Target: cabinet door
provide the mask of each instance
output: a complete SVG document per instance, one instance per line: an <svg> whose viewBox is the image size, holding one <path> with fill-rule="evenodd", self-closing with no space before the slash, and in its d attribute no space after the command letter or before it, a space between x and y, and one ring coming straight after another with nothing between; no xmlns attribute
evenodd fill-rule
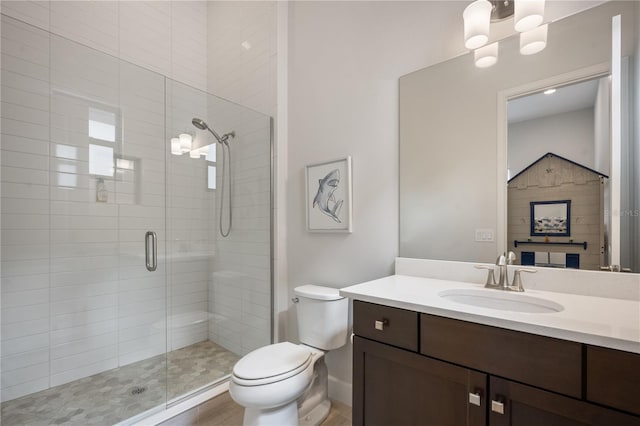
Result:
<svg viewBox="0 0 640 426"><path fill-rule="evenodd" d="M399 425L484 426L486 421L486 389L487 375L477 372L356 336L354 340L353 425Z"/></svg>
<svg viewBox="0 0 640 426"><path fill-rule="evenodd" d="M494 377L490 377L489 423L490 426L589 426L640 426L640 417L636 417L582 401Z"/></svg>

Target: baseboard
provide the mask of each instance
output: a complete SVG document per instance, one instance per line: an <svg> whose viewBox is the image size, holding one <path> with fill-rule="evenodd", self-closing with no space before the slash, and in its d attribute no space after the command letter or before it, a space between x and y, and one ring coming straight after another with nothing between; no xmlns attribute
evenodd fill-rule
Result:
<svg viewBox="0 0 640 426"><path fill-rule="evenodd" d="M342 381L332 376L328 376L328 395L331 400L337 401L349 406L352 406L352 384L347 382Z"/></svg>

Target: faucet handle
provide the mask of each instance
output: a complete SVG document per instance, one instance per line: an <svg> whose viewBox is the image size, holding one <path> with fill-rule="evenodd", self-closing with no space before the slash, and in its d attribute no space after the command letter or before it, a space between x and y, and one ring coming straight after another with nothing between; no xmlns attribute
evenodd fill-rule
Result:
<svg viewBox="0 0 640 426"><path fill-rule="evenodd" d="M522 286L521 272L530 273L535 273L538 271L534 269L524 268L520 268L522 269L516 269L514 272L513 282L511 286L508 286L509 290L520 292L524 292L525 291L523 285Z"/></svg>
<svg viewBox="0 0 640 426"><path fill-rule="evenodd" d="M497 286L495 279L493 266L483 265L475 265L474 267L477 269L484 269L488 270L488 273L485 285L486 288L496 288Z"/></svg>
<svg viewBox="0 0 640 426"><path fill-rule="evenodd" d="M506 258L508 266L509 265L513 265L517 257L515 253L513 251L509 251L507 254Z"/></svg>

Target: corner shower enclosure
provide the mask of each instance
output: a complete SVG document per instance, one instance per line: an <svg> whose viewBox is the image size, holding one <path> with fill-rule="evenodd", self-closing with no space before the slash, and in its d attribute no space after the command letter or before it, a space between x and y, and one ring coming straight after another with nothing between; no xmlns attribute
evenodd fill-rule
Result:
<svg viewBox="0 0 640 426"><path fill-rule="evenodd" d="M272 341L271 126L269 117L4 15L2 19L1 260L2 331L0 352L1 372L2 424L113 424L160 409L224 380L239 357ZM233 224L229 237L222 238L218 229L222 151L211 133L193 127L192 118L199 117L221 133L236 132L229 143L232 154ZM170 139L189 134L192 146L173 153ZM146 258L144 249L157 254L153 259ZM154 245L144 237L156 235Z"/></svg>

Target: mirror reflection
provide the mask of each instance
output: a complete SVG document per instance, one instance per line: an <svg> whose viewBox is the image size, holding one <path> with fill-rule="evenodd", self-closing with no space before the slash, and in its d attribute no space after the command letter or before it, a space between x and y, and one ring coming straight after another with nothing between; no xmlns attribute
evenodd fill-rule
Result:
<svg viewBox="0 0 640 426"><path fill-rule="evenodd" d="M640 125L636 111L640 110L640 51L638 32L640 25L640 2L611 1L549 23L547 48L534 55L521 55L518 36L500 40L498 61L490 68L476 68L472 52L400 77L400 144L399 155L400 195L400 256L407 257L474 262L495 262L496 256L510 249L519 252L518 263L596 270L614 262L610 259L620 258L619 265L640 272ZM531 202L571 200L568 235L531 235ZM621 15L622 90L608 92L612 70L612 17ZM622 163L619 176L612 176L611 132L615 125L621 128L624 147L614 156ZM516 208L507 205L518 197L510 192L524 193L536 185L540 192L526 199ZM621 97L622 120L608 121L615 96ZM618 178L622 190L615 206L608 195L612 180ZM578 191L591 185L600 189L583 202L573 198ZM551 195L544 192L568 183L569 176L576 188ZM548 104L527 105L535 96L548 99ZM569 92L570 105L560 101L562 94ZM531 130L536 122L547 122L544 127ZM543 95L546 89L556 89L555 95ZM560 123L565 120L575 122L573 128Z"/></svg>
<svg viewBox="0 0 640 426"><path fill-rule="evenodd" d="M610 190L610 85L608 75L559 87L553 87L508 101L507 162L508 193L507 238L509 249L516 253L519 264L540 266L597 270L608 262L605 240L609 239L605 211L605 200Z"/></svg>

